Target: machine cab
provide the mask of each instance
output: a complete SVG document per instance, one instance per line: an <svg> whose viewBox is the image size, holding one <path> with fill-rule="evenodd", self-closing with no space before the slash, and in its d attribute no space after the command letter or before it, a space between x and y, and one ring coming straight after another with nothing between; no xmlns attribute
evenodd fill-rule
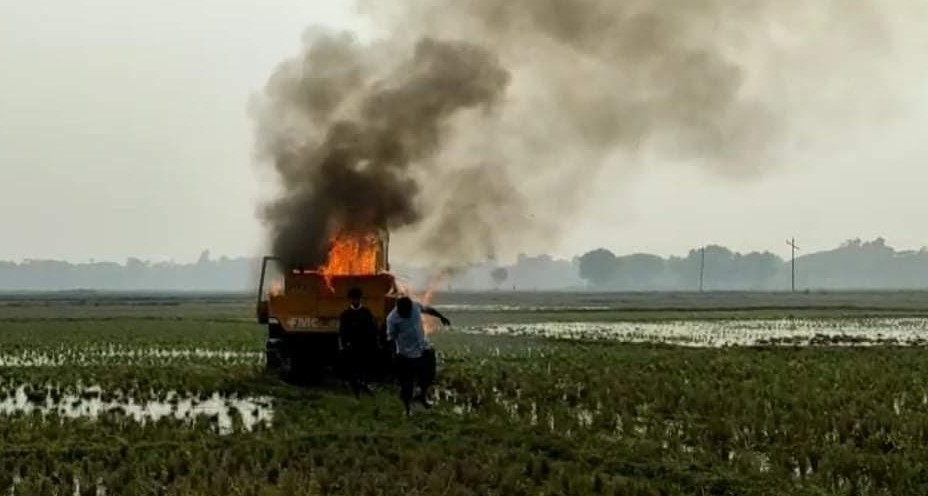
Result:
<svg viewBox="0 0 928 496"><path fill-rule="evenodd" d="M327 265L309 270L302 268L284 268L278 258L268 256L263 258L257 298L257 319L259 323L280 326L284 332L337 332L338 317L345 308L348 291L354 287L361 288L363 295L363 303L372 311L379 322L384 322L387 314L392 308L397 293L394 276L388 272L388 237L385 231L374 236L360 237L341 237L333 240Z"/></svg>

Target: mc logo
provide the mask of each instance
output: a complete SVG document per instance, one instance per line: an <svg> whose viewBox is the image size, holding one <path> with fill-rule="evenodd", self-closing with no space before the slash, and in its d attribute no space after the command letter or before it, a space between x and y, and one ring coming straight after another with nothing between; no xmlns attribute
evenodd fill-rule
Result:
<svg viewBox="0 0 928 496"><path fill-rule="evenodd" d="M311 317L295 317L288 320L289 327L293 329L306 329L310 328L319 327L320 324L319 319Z"/></svg>

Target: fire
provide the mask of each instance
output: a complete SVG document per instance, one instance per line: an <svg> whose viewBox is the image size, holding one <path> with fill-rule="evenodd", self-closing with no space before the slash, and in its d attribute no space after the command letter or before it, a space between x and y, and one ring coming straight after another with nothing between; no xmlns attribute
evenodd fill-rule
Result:
<svg viewBox="0 0 928 496"><path fill-rule="evenodd" d="M359 234L343 232L334 236L330 242L327 263L315 269L323 278L329 289L334 292L332 278L336 276L346 276L369 275L377 274L386 269L382 261L381 240L376 234ZM408 296L424 305L429 305L433 298L435 293L448 278L451 274L443 271L433 275L423 293L419 295L401 283L396 283L397 289L400 293ZM423 315L423 329L428 336L438 330L438 319L427 315Z"/></svg>
<svg viewBox="0 0 928 496"><path fill-rule="evenodd" d="M447 274L443 273L439 273L431 276L430 280L424 292L420 298L421 302L426 305L430 304L437 291L440 287L447 279Z"/></svg>
<svg viewBox="0 0 928 496"><path fill-rule="evenodd" d="M432 275L424 292L420 296L413 291L407 286L399 284L399 292L424 305L430 305L431 302L436 292L447 279L450 275L445 272L440 272ZM430 335L437 331L439 327L438 319L429 315L422 315L423 329L426 335Z"/></svg>
<svg viewBox="0 0 928 496"><path fill-rule="evenodd" d="M449 274L445 272L440 272L432 276L420 301L425 305L431 304L431 302L436 292L448 278ZM439 323L437 318L430 316L425 316L423 323L423 328L426 335L430 335L436 331Z"/></svg>
<svg viewBox="0 0 928 496"><path fill-rule="evenodd" d="M280 296L284 294L284 280L274 280L270 282L268 292L270 296Z"/></svg>
<svg viewBox="0 0 928 496"><path fill-rule="evenodd" d="M364 275L376 274L379 270L378 263L380 247L380 241L376 235L372 234L361 235L342 233L335 236L330 242L327 263L317 269L324 279L328 287L334 292L331 279L333 276Z"/></svg>

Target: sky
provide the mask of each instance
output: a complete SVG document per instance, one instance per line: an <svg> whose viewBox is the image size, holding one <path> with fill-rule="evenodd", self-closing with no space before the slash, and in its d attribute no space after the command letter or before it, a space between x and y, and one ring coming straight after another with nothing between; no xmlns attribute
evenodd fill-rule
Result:
<svg viewBox="0 0 928 496"><path fill-rule="evenodd" d="M351 30L364 36L376 32L348 1L218 0L143 2L132 0L36 0L28 2L5 1L0 8L0 188L0 260L51 258L73 261L142 259L193 261L207 248L215 256L254 256L264 252L266 234L257 216L259 203L272 191L272 177L254 158L254 124L248 114L249 99L260 91L276 64L298 52L302 33L311 24ZM585 204L555 241L525 251L570 257L599 246L621 253L644 252L676 255L706 243L722 244L739 251L766 250L788 255L785 239L795 236L803 251L829 249L848 239L885 237L890 245L911 250L928 244L928 225L924 221L928 175L928 143L921 134L928 124L928 82L910 70L898 84L910 90L891 119L848 133L805 155L795 155L779 169L748 179L724 179L687 166L644 167L635 176L606 174L590 184ZM928 67L927 59L911 60L912 67ZM538 216L552 206L537 205Z"/></svg>

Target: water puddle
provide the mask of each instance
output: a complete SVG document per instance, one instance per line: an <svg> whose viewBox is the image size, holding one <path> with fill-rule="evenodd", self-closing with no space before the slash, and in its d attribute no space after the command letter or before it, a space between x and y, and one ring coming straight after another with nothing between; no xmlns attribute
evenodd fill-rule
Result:
<svg viewBox="0 0 928 496"><path fill-rule="evenodd" d="M174 391L161 395L159 400L138 400L118 394L112 399L103 399L103 391L98 387L84 388L75 393L58 393L50 387L36 389L32 386L21 385L10 392L0 402L0 415L26 415L57 416L61 418L95 418L108 414L121 414L143 425L164 418L170 418L186 421L192 424L196 421L206 419L215 431L223 435L235 432L249 432L259 427L271 427L273 416L272 398L268 397L251 397L223 396L218 393L207 395L181 394Z"/></svg>
<svg viewBox="0 0 928 496"><path fill-rule="evenodd" d="M201 360L218 361L229 364L261 364L265 358L262 352L251 352L217 349L185 348L125 348L121 347L89 348L77 348L63 348L51 351L23 351L19 353L0 353L0 367L25 367L77 365L95 365L119 363L135 363L142 360L165 362L174 361L190 361Z"/></svg>
<svg viewBox="0 0 928 496"><path fill-rule="evenodd" d="M532 336L565 339L602 340L636 343L658 343L697 347L762 346L928 346L928 318L880 318L876 319L814 319L674 321L658 322L603 322L511 324L467 327L462 332L497 335Z"/></svg>
<svg viewBox="0 0 928 496"><path fill-rule="evenodd" d="M442 311L463 312L498 313L511 312L526 312L530 313L547 312L571 312L594 311L618 310L620 309L606 305L559 305L555 306L547 305L520 305L498 304L443 304L439 306Z"/></svg>

